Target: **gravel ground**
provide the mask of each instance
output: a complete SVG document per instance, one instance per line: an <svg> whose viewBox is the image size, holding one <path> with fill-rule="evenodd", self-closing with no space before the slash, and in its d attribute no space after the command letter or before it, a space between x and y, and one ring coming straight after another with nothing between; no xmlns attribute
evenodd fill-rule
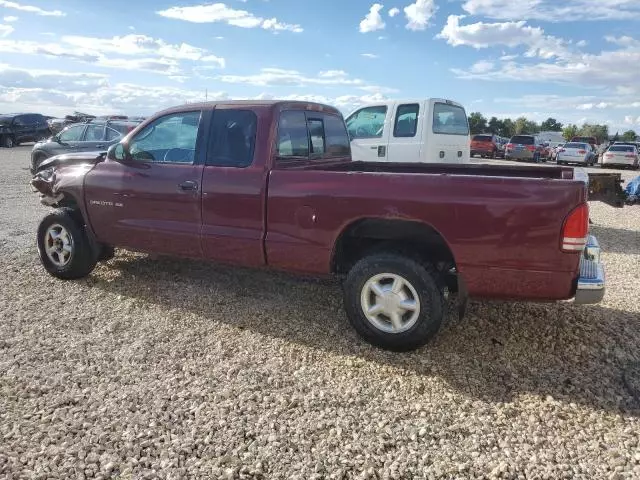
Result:
<svg viewBox="0 0 640 480"><path fill-rule="evenodd" d="M63 283L45 275L37 259L33 236L40 216L46 211L26 186L29 148L0 151L0 249L4 278L0 292L0 478L228 478L367 479L452 478L640 478L640 405L626 386L638 385L638 372L629 367L640 360L640 205L617 210L601 204L592 205L593 229L606 250L609 290L602 305L579 307L563 304L473 303L463 322L451 317L437 339L416 353L396 354L377 350L362 342L347 325L337 285L263 273L222 268L190 261L152 260L142 254L120 253L85 280Z"/></svg>

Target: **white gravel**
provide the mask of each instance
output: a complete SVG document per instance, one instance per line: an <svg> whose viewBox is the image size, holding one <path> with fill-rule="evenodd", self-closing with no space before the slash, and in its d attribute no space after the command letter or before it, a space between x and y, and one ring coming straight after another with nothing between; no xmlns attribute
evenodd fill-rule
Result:
<svg viewBox="0 0 640 480"><path fill-rule="evenodd" d="M244 270L233 270L190 261L152 260L143 255L120 253L86 280L64 283L47 277L37 261L33 235L40 216L46 211L26 186L28 148L0 151L0 251L4 276L0 289L0 478L164 478L375 479L444 478L609 479L640 478L640 405L623 383L624 370L640 360L640 205L617 210L600 204L592 205L593 228L606 251L609 289L603 305L586 307L508 303L473 303L464 321L451 318L436 340L417 352L400 354L379 351L362 342L348 326L336 285ZM638 369L628 369L627 385L637 385Z"/></svg>

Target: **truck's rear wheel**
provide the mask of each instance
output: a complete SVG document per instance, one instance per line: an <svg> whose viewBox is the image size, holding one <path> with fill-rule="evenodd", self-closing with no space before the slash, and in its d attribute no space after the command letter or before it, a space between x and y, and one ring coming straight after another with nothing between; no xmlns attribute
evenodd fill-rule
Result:
<svg viewBox="0 0 640 480"><path fill-rule="evenodd" d="M431 266L404 255L382 253L366 257L358 262L350 271L344 284L344 296L345 308L350 322L356 331L368 342L382 348L395 351L406 351L415 349L423 345L438 332L444 315L444 297L435 272Z"/></svg>
<svg viewBox="0 0 640 480"><path fill-rule="evenodd" d="M38 249L41 262L48 273L60 279L69 280L85 277L93 270L96 264L96 259L83 227L72 210L68 209L58 209L48 215L42 220L38 229L37 238Z"/></svg>

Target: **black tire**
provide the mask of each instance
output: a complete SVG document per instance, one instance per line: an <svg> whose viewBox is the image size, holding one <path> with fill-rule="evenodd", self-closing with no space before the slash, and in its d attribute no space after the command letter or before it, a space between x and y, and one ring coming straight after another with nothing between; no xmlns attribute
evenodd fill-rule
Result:
<svg viewBox="0 0 640 480"><path fill-rule="evenodd" d="M7 148L12 148L17 145L14 139L11 135L5 135L2 139L2 147Z"/></svg>
<svg viewBox="0 0 640 480"><path fill-rule="evenodd" d="M71 280L85 277L91 273L96 264L96 259L83 226L79 212L69 209L57 209L43 218L38 228L37 237L37 243L40 260L46 271L54 277L65 280ZM50 228L57 226L64 228L67 233L66 238L70 237L71 251L67 260L56 263L50 258L46 248L50 239L48 235Z"/></svg>
<svg viewBox="0 0 640 480"><path fill-rule="evenodd" d="M491 159L496 159L498 158L497 151L498 150L494 149L491 154Z"/></svg>
<svg viewBox="0 0 640 480"><path fill-rule="evenodd" d="M115 254L115 248L109 245L102 245L100 249L100 253L98 257L98 262L105 262L114 258Z"/></svg>
<svg viewBox="0 0 640 480"><path fill-rule="evenodd" d="M380 253L368 256L359 261L350 271L344 283L344 301L346 313L353 328L368 342L381 348L393 351L409 351L423 346L439 331L444 315L444 303L443 288L433 267L407 255L392 253ZM361 299L365 286L369 280L380 274L391 274L401 277L410 284L419 301L417 319L410 323L411 327L398 333L385 331L375 326L365 314Z"/></svg>

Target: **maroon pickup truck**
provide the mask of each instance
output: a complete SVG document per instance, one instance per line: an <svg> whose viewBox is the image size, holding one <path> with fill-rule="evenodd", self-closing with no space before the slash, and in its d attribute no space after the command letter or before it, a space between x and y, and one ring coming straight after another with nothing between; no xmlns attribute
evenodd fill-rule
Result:
<svg viewBox="0 0 640 480"><path fill-rule="evenodd" d="M438 331L445 311L445 292L457 293L463 310L468 297L533 301L573 300L577 303L598 303L604 295L604 272L596 239L588 234L587 178L574 178L574 169L566 167L351 162L349 138L341 114L332 107L307 102L245 101L186 105L161 112L145 121L105 155L83 155L41 172L32 180L44 204L58 208L43 219L36 235L40 258L47 272L63 280L87 276L98 262L112 257L114 247L254 267L265 267L316 276L336 275L343 280L345 309L352 325L367 341L389 350L407 350L419 347Z"/></svg>

